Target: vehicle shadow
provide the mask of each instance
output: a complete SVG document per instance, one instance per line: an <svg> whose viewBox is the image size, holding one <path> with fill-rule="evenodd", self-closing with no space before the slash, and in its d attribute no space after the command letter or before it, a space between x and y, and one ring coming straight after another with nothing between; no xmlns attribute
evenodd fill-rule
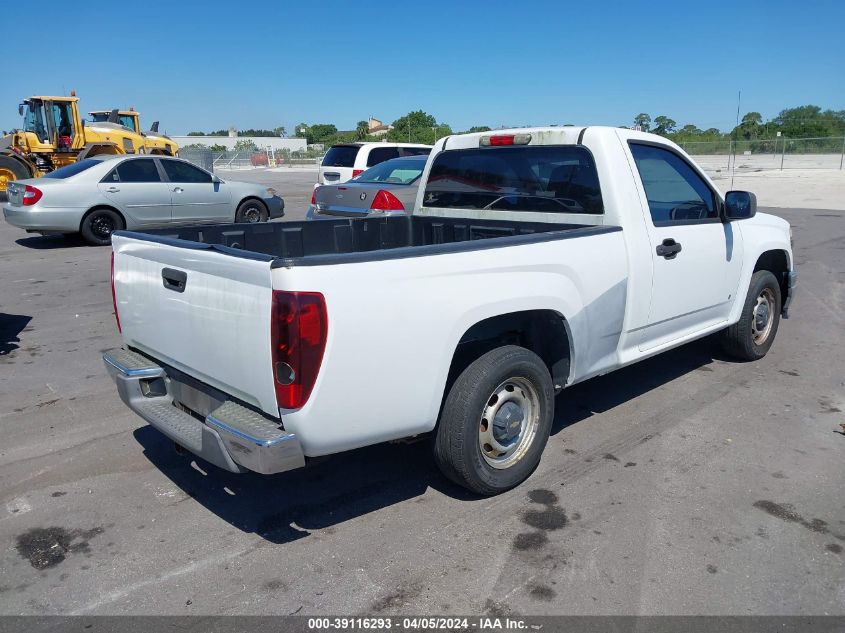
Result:
<svg viewBox="0 0 845 633"><path fill-rule="evenodd" d="M19 347L20 340L18 336L33 318L31 316L0 313L0 357L6 356Z"/></svg>
<svg viewBox="0 0 845 633"><path fill-rule="evenodd" d="M230 473L190 456L176 454L174 443L149 425L133 432L146 458L189 496L228 523L245 532L254 533L273 543L281 544L306 537L314 530L329 529L346 521L419 496L431 487L455 499L470 500L478 497L445 479L435 466L428 440L407 444L382 444L351 451L315 461L303 469L271 476ZM557 399L553 434L570 425L619 405L713 361L715 347L709 339L691 344L607 376L594 379L566 390Z"/></svg>
<svg viewBox="0 0 845 633"><path fill-rule="evenodd" d="M571 425L595 415L603 413L652 390L660 387L689 372L702 369L714 361L733 360L721 353L717 343L711 335L603 376L594 378L565 389L556 401L555 420L552 429L552 436Z"/></svg>
<svg viewBox="0 0 845 633"><path fill-rule="evenodd" d="M14 242L17 244L35 250L48 250L81 246L87 246L87 244L79 235L73 234L68 235L51 235L43 236L37 235L19 239Z"/></svg>
<svg viewBox="0 0 845 633"><path fill-rule="evenodd" d="M429 488L434 488L451 497L462 499L475 498L471 493L453 484L440 474L433 462L428 442L424 440L411 444L382 444L351 451L311 462L306 468L271 476L250 473L238 474L230 473L191 456L176 454L174 443L149 425L135 430L134 437L142 445L146 458L189 496L233 526L245 532L254 533L271 542L280 544L306 537L314 530L326 529L349 520L422 495Z"/></svg>

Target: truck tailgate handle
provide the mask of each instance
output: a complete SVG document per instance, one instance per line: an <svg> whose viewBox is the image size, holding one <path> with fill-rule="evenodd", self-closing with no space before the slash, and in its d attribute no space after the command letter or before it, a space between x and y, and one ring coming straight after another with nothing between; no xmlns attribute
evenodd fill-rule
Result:
<svg viewBox="0 0 845 633"><path fill-rule="evenodd" d="M164 288L180 293L184 292L187 281L187 272L164 267L161 272Z"/></svg>
<svg viewBox="0 0 845 633"><path fill-rule="evenodd" d="M678 253L682 250L682 245L671 238L663 239L663 243L656 247L656 252L658 256L662 256L666 259L674 259Z"/></svg>

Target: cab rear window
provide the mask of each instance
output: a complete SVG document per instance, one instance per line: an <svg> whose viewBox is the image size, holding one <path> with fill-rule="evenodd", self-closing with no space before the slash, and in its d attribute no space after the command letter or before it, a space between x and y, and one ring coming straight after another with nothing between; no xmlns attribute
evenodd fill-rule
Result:
<svg viewBox="0 0 845 633"><path fill-rule="evenodd" d="M352 145L337 145L330 148L326 154L322 162L322 166L333 167L353 167L360 147Z"/></svg>
<svg viewBox="0 0 845 633"><path fill-rule="evenodd" d="M586 148L578 146L520 146L450 150L438 154L432 165L425 191L423 206L431 207L464 209L603 214L603 205L596 167L592 156Z"/></svg>

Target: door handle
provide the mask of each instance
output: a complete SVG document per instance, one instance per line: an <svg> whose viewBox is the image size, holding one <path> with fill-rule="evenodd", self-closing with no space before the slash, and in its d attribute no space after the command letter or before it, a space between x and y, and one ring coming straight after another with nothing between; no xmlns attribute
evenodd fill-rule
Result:
<svg viewBox="0 0 845 633"><path fill-rule="evenodd" d="M682 250L682 245L671 238L668 238L663 240L662 244L658 245L656 248L657 255L665 258L666 259L674 259L678 253Z"/></svg>
<svg viewBox="0 0 845 633"><path fill-rule="evenodd" d="M108 187L106 191L110 193L115 193L120 191L120 189L116 187Z"/></svg>
<svg viewBox="0 0 845 633"><path fill-rule="evenodd" d="M172 191L176 193L181 193L184 191L183 188L179 187L175 187Z"/></svg>
<svg viewBox="0 0 845 633"><path fill-rule="evenodd" d="M161 272L164 288L180 293L184 292L187 281L187 272L164 267Z"/></svg>

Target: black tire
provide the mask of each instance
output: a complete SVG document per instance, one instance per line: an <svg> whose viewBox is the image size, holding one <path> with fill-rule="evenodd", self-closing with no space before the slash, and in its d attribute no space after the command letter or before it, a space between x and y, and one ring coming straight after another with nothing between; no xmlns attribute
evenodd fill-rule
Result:
<svg viewBox="0 0 845 633"><path fill-rule="evenodd" d="M0 185L0 196L2 196L2 201L7 201L6 183L11 181L27 179L33 176L26 167L19 161L6 155L0 155Z"/></svg>
<svg viewBox="0 0 845 633"><path fill-rule="evenodd" d="M104 208L93 210L86 215L82 222L80 230L82 236L86 242L92 245L102 246L111 244L111 236L114 231L124 229L124 224L122 218L118 213L111 209Z"/></svg>
<svg viewBox="0 0 845 633"><path fill-rule="evenodd" d="M434 457L441 471L454 482L478 494L488 496L499 494L518 485L528 478L537 466L548 439L554 415L554 388L548 369L539 356L524 348L510 345L497 348L478 358L461 373L450 388L442 409L434 440ZM516 404L522 415L518 437L513 440L514 456L521 454L513 463L506 466L507 460L496 462L503 457L490 457L493 450L489 443L484 443L482 433L499 431L514 432L513 422L503 405L510 402L506 393L518 393L506 387L513 379L517 389L523 396L530 395L526 400L536 400L536 415L528 416L537 423L525 424L525 409ZM499 403L495 417L500 426L483 417L485 413L490 412L494 402ZM503 388L504 398L494 400L498 388ZM499 463L500 467L493 467L490 461ZM502 426L499 413L505 421Z"/></svg>
<svg viewBox="0 0 845 633"><path fill-rule="evenodd" d="M771 347L777 334L781 313L782 302L780 285L773 272L761 270L754 273L751 279L748 292L739 321L721 332L720 341L725 352L738 359L748 361L758 360L764 357ZM765 304L765 315L762 314L763 304Z"/></svg>
<svg viewBox="0 0 845 633"><path fill-rule="evenodd" d="M268 209L264 203L255 199L249 199L244 201L238 206L235 217L235 222L240 223L249 223L266 222L269 217Z"/></svg>

